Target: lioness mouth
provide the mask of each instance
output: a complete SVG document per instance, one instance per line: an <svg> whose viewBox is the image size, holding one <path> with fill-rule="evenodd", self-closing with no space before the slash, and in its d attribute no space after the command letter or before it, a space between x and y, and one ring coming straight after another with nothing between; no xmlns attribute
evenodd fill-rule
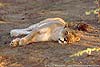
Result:
<svg viewBox="0 0 100 67"><path fill-rule="evenodd" d="M68 43L67 42L67 39L65 37L64 40L61 40L59 37L59 43L64 44Z"/></svg>

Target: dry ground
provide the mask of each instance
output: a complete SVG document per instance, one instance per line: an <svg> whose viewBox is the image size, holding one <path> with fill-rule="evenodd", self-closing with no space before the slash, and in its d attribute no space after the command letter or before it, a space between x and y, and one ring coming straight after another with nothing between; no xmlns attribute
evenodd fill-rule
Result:
<svg viewBox="0 0 100 67"><path fill-rule="evenodd" d="M86 16L85 13L85 11L96 8L96 6L93 0L62 0L59 2L58 2L51 4L43 2L41 2L46 0L0 0L0 67L54 67L54 65L59 65L55 67L58 67L60 64L60 67L68 67L68 65L74 65L72 64L81 65L100 65L100 51L96 52L92 52L92 55L89 56L86 54L83 55L78 57L72 57L74 58L68 57L71 55L79 51L84 50L90 47L91 48L96 47L100 47L100 23L97 23L97 20L95 15ZM47 42L35 43L28 45L20 47L13 48L9 47L9 44L12 39L9 34L10 30L18 28L24 28L30 26L30 25L38 22L46 18L50 18L51 17L58 17L62 18L67 22L83 22L91 24L98 29L98 32L89 33L85 33L85 35L88 37L84 37L80 42L75 43L71 45L67 45L64 47L63 47L59 44L56 42ZM95 67L100 67L100 66L92 66ZM80 65L79 67L81 67Z"/></svg>

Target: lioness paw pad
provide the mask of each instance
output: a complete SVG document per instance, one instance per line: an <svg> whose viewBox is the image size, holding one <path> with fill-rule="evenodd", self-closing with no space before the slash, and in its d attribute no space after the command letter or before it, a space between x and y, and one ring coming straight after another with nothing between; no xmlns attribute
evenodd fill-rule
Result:
<svg viewBox="0 0 100 67"><path fill-rule="evenodd" d="M12 40L10 44L10 46L13 46L14 47L19 45L20 38L15 38L17 39Z"/></svg>

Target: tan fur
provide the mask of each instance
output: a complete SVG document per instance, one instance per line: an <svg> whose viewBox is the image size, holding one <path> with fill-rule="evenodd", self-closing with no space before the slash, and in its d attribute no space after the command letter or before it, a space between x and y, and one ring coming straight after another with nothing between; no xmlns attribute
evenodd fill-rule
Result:
<svg viewBox="0 0 100 67"><path fill-rule="evenodd" d="M74 34L72 32L65 34L66 30L68 32L70 31L66 29L68 28L64 28L66 24L66 23L63 19L59 18L49 18L45 20L44 20L39 23L33 25L23 30L26 30L24 31L32 30L31 33L30 33L24 37L17 40L18 39L11 40L13 41L9 44L13 46L21 45L25 45L33 42L48 41L53 41L51 40L56 41L58 41L60 43L59 39L62 41L64 41L64 37L66 40L67 41L62 44L71 43L72 43L76 41L79 41L81 39L79 38ZM12 32L11 30L11 36L15 34L13 33L17 33L16 32ZM18 33L18 35L22 34L23 33Z"/></svg>

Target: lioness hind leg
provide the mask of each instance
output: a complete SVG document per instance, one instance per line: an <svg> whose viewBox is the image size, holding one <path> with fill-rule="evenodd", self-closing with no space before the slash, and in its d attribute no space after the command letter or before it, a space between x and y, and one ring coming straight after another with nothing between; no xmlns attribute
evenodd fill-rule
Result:
<svg viewBox="0 0 100 67"><path fill-rule="evenodd" d="M47 28L37 29L39 30L33 30L31 33L24 37L20 39L19 44L20 45L25 45L35 42L44 41L48 41L49 39L50 30L47 26Z"/></svg>
<svg viewBox="0 0 100 67"><path fill-rule="evenodd" d="M15 29L10 31L10 35L11 37L15 37L23 35L26 35L30 33L32 31L28 31L23 29Z"/></svg>

